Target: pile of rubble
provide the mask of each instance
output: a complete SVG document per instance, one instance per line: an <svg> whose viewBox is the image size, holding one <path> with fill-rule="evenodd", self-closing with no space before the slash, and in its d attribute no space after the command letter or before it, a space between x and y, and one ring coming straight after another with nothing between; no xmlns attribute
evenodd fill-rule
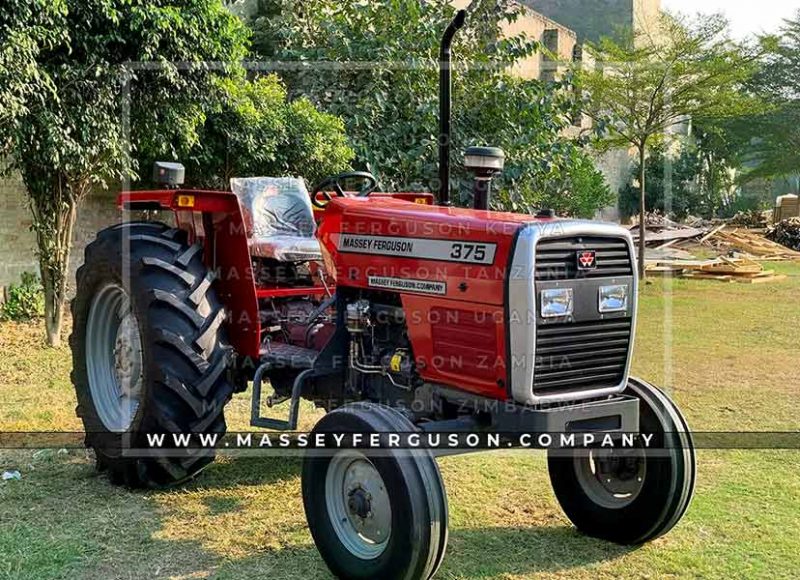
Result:
<svg viewBox="0 0 800 580"><path fill-rule="evenodd" d="M648 224L645 237L646 255L646 271L648 275L680 276L686 278L715 280L728 282L757 283L777 281L786 278L762 267L761 262L770 261L800 260L800 219L782 221L783 226L773 234L780 242L795 241L794 249L765 237L763 230L741 228L727 223L710 224L701 220L694 220L690 226L664 220L656 226ZM635 242L639 243L639 231L637 225L630 230ZM715 256L707 259L697 259L696 254L706 256L710 254Z"/></svg>
<svg viewBox="0 0 800 580"><path fill-rule="evenodd" d="M729 225L748 228L766 228L770 220L771 211L749 210L751 211L741 211L728 220Z"/></svg>
<svg viewBox="0 0 800 580"><path fill-rule="evenodd" d="M781 221L767 229L765 236L770 240L794 250L800 251L800 217L793 217Z"/></svg>

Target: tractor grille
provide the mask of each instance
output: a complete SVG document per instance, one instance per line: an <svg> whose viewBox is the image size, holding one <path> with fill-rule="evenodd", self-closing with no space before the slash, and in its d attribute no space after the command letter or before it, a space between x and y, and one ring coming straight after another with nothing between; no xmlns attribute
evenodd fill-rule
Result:
<svg viewBox="0 0 800 580"><path fill-rule="evenodd" d="M633 268L627 242L622 238L585 236L567 238L545 239L539 242L536 248L535 281L543 281L624 276L633 276ZM596 270L577 270L577 252L581 250L594 250L596 254Z"/></svg>
<svg viewBox="0 0 800 580"><path fill-rule="evenodd" d="M588 322L549 324L536 325L536 357L533 382L534 395L544 396L564 391L577 391L617 386L621 383L624 376L631 336L631 318L618 318Z"/></svg>

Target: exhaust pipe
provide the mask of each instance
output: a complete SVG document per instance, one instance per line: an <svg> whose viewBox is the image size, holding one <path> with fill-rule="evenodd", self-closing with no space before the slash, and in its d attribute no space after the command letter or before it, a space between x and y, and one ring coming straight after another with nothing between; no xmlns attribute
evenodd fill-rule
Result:
<svg viewBox="0 0 800 580"><path fill-rule="evenodd" d="M451 91L452 87L451 72L451 48L454 37L458 30L464 26L466 18L466 9L458 11L446 29L442 38L440 47L439 70L439 115L440 119L439 130L439 192L438 199L439 205L450 206L450 160L451 138Z"/></svg>

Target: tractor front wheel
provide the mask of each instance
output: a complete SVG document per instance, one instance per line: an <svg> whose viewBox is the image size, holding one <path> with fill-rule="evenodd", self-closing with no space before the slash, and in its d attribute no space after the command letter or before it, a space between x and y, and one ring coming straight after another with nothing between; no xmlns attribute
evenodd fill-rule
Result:
<svg viewBox="0 0 800 580"><path fill-rule="evenodd" d="M631 376L625 394L637 397L640 402L640 430L639 445L631 449L596 448L566 451L552 450L548 455L549 474L556 497L567 516L579 530L589 535L622 544L633 545L644 543L668 532L683 516L693 495L695 480L695 455L691 435L685 419L669 397L653 385ZM646 446L641 435L652 437Z"/></svg>
<svg viewBox="0 0 800 580"><path fill-rule="evenodd" d="M320 553L330 569L338 578L362 580L378 578L386 579L427 580L436 572L443 558L447 541L447 501L439 471L433 456L426 450L377 450L343 449L329 453L309 454L304 461L302 476L302 493L308 525ZM410 432L416 429L406 417L392 408L370 403L358 403L333 410L316 425L314 433L352 432L357 433Z"/></svg>
<svg viewBox="0 0 800 580"><path fill-rule="evenodd" d="M112 481L134 487L161 487L187 481L213 460L213 449L184 448L169 439L158 441L155 437L180 433L223 434L226 427L222 410L234 391L226 372L229 353L222 324L226 315L211 286L212 276L203 263L200 245L186 245L184 232L159 223L125 223L102 231L85 250L85 261L77 273L76 296L72 303L73 331L70 340L73 356L73 379L78 401L77 411L86 429L86 444L95 451L98 468L108 470Z"/></svg>

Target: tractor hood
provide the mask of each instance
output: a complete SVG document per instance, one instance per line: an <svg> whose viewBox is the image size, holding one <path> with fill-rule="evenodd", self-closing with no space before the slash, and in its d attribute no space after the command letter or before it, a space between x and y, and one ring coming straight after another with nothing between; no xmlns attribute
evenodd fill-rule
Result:
<svg viewBox="0 0 800 580"><path fill-rule="evenodd" d="M320 240L327 269L336 279L338 284L355 287L392 289L403 292L433 294L458 301L501 305L504 299L504 286L509 276L514 249L523 229L537 239L562 236L565 232L584 231L630 237L628 232L618 226L588 221L538 218L528 215L418 204L394 198L335 198L326 209L317 234Z"/></svg>

